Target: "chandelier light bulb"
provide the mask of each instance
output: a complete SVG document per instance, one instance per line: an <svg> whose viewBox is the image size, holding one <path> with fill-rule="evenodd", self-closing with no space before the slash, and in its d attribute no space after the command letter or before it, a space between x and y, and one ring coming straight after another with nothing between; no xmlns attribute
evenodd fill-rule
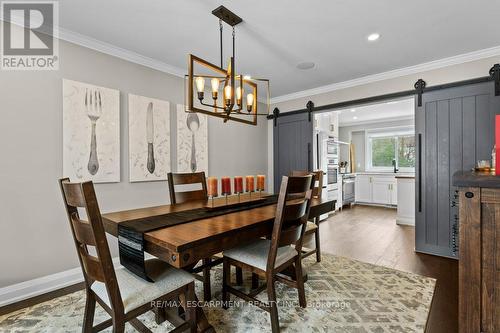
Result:
<svg viewBox="0 0 500 333"><path fill-rule="evenodd" d="M250 92L247 96L247 111L250 112L251 112L253 107L254 101L254 95L251 93Z"/></svg>
<svg viewBox="0 0 500 333"><path fill-rule="evenodd" d="M219 79L215 78L213 78L211 79L212 95L213 99L216 100L218 96L219 82L220 84Z"/></svg>
<svg viewBox="0 0 500 333"><path fill-rule="evenodd" d="M242 89L241 87L237 87L236 90L236 96L237 104L240 105L241 105L242 97Z"/></svg>
<svg viewBox="0 0 500 333"><path fill-rule="evenodd" d="M225 102L226 106L229 106L231 104L232 92L232 87L229 85L227 85L224 89L224 94Z"/></svg>
<svg viewBox="0 0 500 333"><path fill-rule="evenodd" d="M198 98L199 100L203 100L203 96L204 92L205 81L203 77L196 77L195 82L198 93Z"/></svg>

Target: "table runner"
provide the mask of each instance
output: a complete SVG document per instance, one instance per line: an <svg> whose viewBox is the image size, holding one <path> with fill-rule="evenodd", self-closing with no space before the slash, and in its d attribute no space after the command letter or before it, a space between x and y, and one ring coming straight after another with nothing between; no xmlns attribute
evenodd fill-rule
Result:
<svg viewBox="0 0 500 333"><path fill-rule="evenodd" d="M150 232L159 229L202 219L214 217L264 206L276 204L278 195L271 195L264 198L265 200L252 203L251 201L244 205L231 207L223 207L216 209L203 207L189 210L136 219L120 223L118 226L118 235L120 263L129 270L138 276L150 282L154 282L148 275L145 267L144 256L144 233Z"/></svg>

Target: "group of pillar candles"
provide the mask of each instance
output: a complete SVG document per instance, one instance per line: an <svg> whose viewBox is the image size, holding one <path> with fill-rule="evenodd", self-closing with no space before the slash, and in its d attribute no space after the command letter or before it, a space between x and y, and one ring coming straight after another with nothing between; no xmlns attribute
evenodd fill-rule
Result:
<svg viewBox="0 0 500 333"><path fill-rule="evenodd" d="M243 176L235 176L233 179L234 189L234 193L232 190L230 177L221 177L221 195L240 194L246 192L264 191L265 187L265 175L256 175L257 183L255 187L255 176L251 175L245 176L245 192L243 189ZM218 177L207 177L207 192L208 196L213 198L218 196Z"/></svg>

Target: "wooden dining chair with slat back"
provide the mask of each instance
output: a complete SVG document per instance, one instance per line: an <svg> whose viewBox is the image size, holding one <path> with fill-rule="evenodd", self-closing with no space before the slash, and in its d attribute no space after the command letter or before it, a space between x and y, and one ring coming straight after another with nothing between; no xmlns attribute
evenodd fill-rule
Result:
<svg viewBox="0 0 500 333"><path fill-rule="evenodd" d="M151 332L137 317L150 310L164 307L167 301L181 299L185 308L186 320L171 332L196 331L196 308L191 306L195 302L194 279L189 273L175 268L157 259L146 260L146 265L149 277L153 279L154 283L148 282L138 277L124 268L114 268L105 233L97 200L92 182L76 183L71 183L67 177L59 181L60 186L79 260L83 271L86 293L86 301L83 327L82 332L97 332L113 325L113 332L124 332L126 322L130 323L134 328L141 332ZM94 326L94 314L97 301L112 318ZM80 219L78 208L86 212L87 220Z"/></svg>
<svg viewBox="0 0 500 333"><path fill-rule="evenodd" d="M198 172L196 173L168 173L167 177L170 195L171 205L180 204L195 201L204 201L208 200L206 180L205 172ZM203 282L204 296L204 301L209 301L211 298L211 292L210 271L211 267L215 266L222 263L222 258L213 257L215 258L206 258L202 260L202 265L194 267L191 271L193 273L198 273L202 272L202 276L194 275L197 279ZM183 187L188 190L182 191L180 187ZM199 188L194 188L196 186Z"/></svg>
<svg viewBox="0 0 500 333"><path fill-rule="evenodd" d="M208 198L207 194L206 179L204 172L200 172L196 173L169 173L167 174L171 204L178 204L186 202L202 200L207 200ZM188 190L184 191L177 190L175 189L180 186L184 186L189 188ZM198 185L197 189L193 189L193 185Z"/></svg>
<svg viewBox="0 0 500 333"><path fill-rule="evenodd" d="M306 227L305 236L314 235L315 248L310 250L304 250L302 256L304 258L314 254L316 254L316 261L320 263L321 259L320 237L319 222L320 218L316 216L312 221L308 221ZM321 198L323 185L323 170L317 170L312 172L306 171L292 171L289 176L302 176L310 174L314 174L314 186L312 194L313 198Z"/></svg>
<svg viewBox="0 0 500 333"><path fill-rule="evenodd" d="M302 243L311 203L313 179L312 175L296 177L283 177L280 189L271 239L260 239L251 243L228 250L223 252L223 287L222 291L223 307L227 309L229 298L229 293L251 302L271 314L272 333L279 332L278 310L276 300L275 281L280 281L298 290L300 307L306 307L306 300L302 267ZM232 287L230 283L230 269L232 265L248 270L264 278L266 283L247 294L240 290ZM268 299L267 303L258 300L255 296L267 289ZM294 273L293 281L279 274L290 268Z"/></svg>

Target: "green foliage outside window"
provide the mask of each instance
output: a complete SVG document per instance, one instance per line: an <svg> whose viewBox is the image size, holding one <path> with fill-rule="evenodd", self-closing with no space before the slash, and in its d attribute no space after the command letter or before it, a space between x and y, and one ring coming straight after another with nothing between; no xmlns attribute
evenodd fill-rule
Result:
<svg viewBox="0 0 500 333"><path fill-rule="evenodd" d="M415 135L391 135L393 136L375 137L370 138L371 146L371 166L375 168L392 168L392 161L396 160L399 168L415 168Z"/></svg>

